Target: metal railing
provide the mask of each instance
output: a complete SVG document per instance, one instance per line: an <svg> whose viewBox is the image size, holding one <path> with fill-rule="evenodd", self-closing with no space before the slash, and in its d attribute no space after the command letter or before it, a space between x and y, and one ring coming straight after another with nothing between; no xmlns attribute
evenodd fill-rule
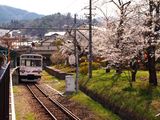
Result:
<svg viewBox="0 0 160 120"><path fill-rule="evenodd" d="M18 75L19 77L18 72L19 68L18 70L19 67L17 67L10 70L10 108L9 112L10 110L9 116L10 114L9 119L10 120L16 120L15 107L14 100L13 87L14 83L15 85L18 84Z"/></svg>
<svg viewBox="0 0 160 120"><path fill-rule="evenodd" d="M9 89L10 73L10 63L8 63L5 68L6 69L0 70L2 71L0 75L0 120L9 120Z"/></svg>

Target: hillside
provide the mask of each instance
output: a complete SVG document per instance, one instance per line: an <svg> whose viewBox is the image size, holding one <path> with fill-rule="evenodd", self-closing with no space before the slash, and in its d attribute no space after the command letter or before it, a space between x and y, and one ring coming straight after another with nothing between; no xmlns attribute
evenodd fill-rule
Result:
<svg viewBox="0 0 160 120"><path fill-rule="evenodd" d="M40 14L33 13L23 10L7 6L1 5L0 6L0 23L9 22L12 20L32 20L34 19L43 17L43 15L38 15Z"/></svg>
<svg viewBox="0 0 160 120"><path fill-rule="evenodd" d="M15 28L19 27L34 28L32 29L28 29L24 30L25 35L26 34L33 35L33 36L37 35L41 37L43 37L43 36L46 32L53 31L61 31L68 26L71 27L73 27L74 23L74 19L70 13L69 13L65 15L60 13L57 13L50 15L42 17L43 18L38 18L33 20L25 21L16 21L18 20L14 21L13 20L8 24L4 24L6 25L2 24L6 27L12 28L16 27ZM88 20L86 19L77 19L77 23L76 25L78 26L83 24L87 24ZM94 24L95 23L98 21L94 20Z"/></svg>
<svg viewBox="0 0 160 120"><path fill-rule="evenodd" d="M54 28L55 31L55 27L57 31L61 30L66 26L70 26L70 27L74 25L74 19L69 12L67 15L64 15L60 13L55 13L55 14L42 17L43 18L36 19L32 21L27 22L24 26L27 27L38 28L36 27L40 28L38 27L43 28ZM48 31L53 31L53 29L34 29L30 30L27 30L27 33L32 34L30 35L41 34L43 37L44 33L46 33ZM87 21L85 20L83 20L77 19L77 24L82 24Z"/></svg>
<svg viewBox="0 0 160 120"><path fill-rule="evenodd" d="M28 28L32 28L34 29L23 29L24 34L26 34L33 35L33 36L37 35L41 37L47 32L51 31L56 30L58 31L63 29L63 28L67 26L72 27L74 24L74 19L70 13L65 14L65 15L60 13L56 13L51 15L45 16L39 15L34 13L30 13L26 11L6 6L0 6L0 25L1 27L14 28L24 28L22 27ZM77 21L76 25L78 26L84 24L88 24L88 20L86 19L78 19L77 17ZM93 22L93 24L97 23L97 20L94 19ZM36 28L40 28L41 29L38 29Z"/></svg>

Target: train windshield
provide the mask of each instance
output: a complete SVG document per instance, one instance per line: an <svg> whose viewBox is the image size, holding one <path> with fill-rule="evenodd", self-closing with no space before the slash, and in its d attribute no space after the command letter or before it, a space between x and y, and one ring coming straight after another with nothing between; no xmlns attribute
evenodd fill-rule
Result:
<svg viewBox="0 0 160 120"><path fill-rule="evenodd" d="M37 66L41 67L42 63L41 64L41 60L32 60L22 59L21 61L21 65L24 66L31 66L36 67L34 66L39 67Z"/></svg>

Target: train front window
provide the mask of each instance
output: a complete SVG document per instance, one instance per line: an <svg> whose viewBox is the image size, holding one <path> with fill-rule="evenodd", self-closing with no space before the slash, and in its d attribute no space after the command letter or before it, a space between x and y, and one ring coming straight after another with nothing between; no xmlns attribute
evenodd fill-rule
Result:
<svg viewBox="0 0 160 120"><path fill-rule="evenodd" d="M30 60L26 60L26 66L31 66L31 61Z"/></svg>
<svg viewBox="0 0 160 120"><path fill-rule="evenodd" d="M21 60L21 65L24 66L25 66L25 60Z"/></svg>
<svg viewBox="0 0 160 120"><path fill-rule="evenodd" d="M41 60L32 60L32 66L38 66L36 67L41 66Z"/></svg>

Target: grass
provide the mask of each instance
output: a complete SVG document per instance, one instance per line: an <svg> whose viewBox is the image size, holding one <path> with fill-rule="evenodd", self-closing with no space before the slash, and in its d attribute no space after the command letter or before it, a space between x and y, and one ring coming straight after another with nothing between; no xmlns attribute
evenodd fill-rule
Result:
<svg viewBox="0 0 160 120"><path fill-rule="evenodd" d="M96 113L94 114L102 119L99 120L119 120L121 119L114 114L108 110L103 107L99 104L91 99L91 98L87 96L83 93L80 90L77 95L76 93L69 97L73 100L74 100L79 103L85 106L94 113ZM42 73L42 78L46 78L45 76L49 77L47 78L52 78L48 81L52 80L52 82L50 82L50 86L51 86L56 89L60 91L63 91L64 93L65 89L65 81L63 80L59 80L53 77L46 72L44 70Z"/></svg>
<svg viewBox="0 0 160 120"><path fill-rule="evenodd" d="M75 101L77 101L81 104L88 107L91 111L95 111L93 112L101 118L101 120L120 120L120 118L118 117L110 111L106 109L101 105L98 103L94 101L89 97L87 96L82 92L78 92L78 94L76 94L72 95L71 99Z"/></svg>
<svg viewBox="0 0 160 120"><path fill-rule="evenodd" d="M35 120L36 119L34 114L32 113L25 113L25 116L24 114L22 118L22 115L18 114L20 113L16 113L16 119L19 120L23 120L21 119L26 120Z"/></svg>
<svg viewBox="0 0 160 120"><path fill-rule="evenodd" d="M50 75L45 71L43 70L41 74L42 75L41 79L45 82L51 82L55 79L57 79L55 77Z"/></svg>
<svg viewBox="0 0 160 120"><path fill-rule="evenodd" d="M17 88L19 87L13 86L13 93L20 93L21 92L20 89Z"/></svg>
<svg viewBox="0 0 160 120"><path fill-rule="evenodd" d="M35 120L36 116L32 111L32 109L28 100L27 97L23 97L25 96L24 90L19 86L14 86L13 89L15 101L16 118L18 120Z"/></svg>
<svg viewBox="0 0 160 120"><path fill-rule="evenodd" d="M104 97L109 98L112 102L116 103L120 106L122 106L131 109L136 112L148 118L149 119L156 120L160 119L160 118L156 118L155 115L160 112L160 88L159 86L155 87L149 85L148 82L148 72L146 71L139 71L137 74L137 78L136 82L132 83L133 87L131 87L127 78L128 78L128 73L126 70L124 74L124 72L120 75L115 74L115 71L113 70L109 73L105 73L105 70L97 70L93 71L93 78L88 81L88 79L86 75L80 75L80 84L87 87L89 89L96 93L98 93L102 95ZM158 73L157 75L159 79L160 78L160 74Z"/></svg>
<svg viewBox="0 0 160 120"><path fill-rule="evenodd" d="M45 83L49 84L54 88L60 91L64 91L63 92L65 91L64 87L65 89L65 81L64 80L60 80L49 74L45 71L43 69L42 74L41 80Z"/></svg>
<svg viewBox="0 0 160 120"><path fill-rule="evenodd" d="M26 120L35 120L35 117L33 113L27 113L24 118Z"/></svg>
<svg viewBox="0 0 160 120"><path fill-rule="evenodd" d="M75 72L76 68L75 70L75 67L67 66L59 64L60 65L56 65L52 66L53 68L60 69L62 71L64 71L68 73L72 73Z"/></svg>

